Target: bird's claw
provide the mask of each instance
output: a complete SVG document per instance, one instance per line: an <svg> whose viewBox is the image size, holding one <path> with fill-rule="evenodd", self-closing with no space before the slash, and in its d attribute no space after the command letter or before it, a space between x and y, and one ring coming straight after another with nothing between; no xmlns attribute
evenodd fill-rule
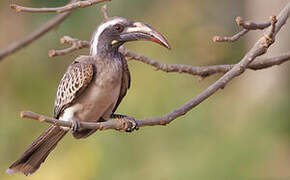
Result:
<svg viewBox="0 0 290 180"><path fill-rule="evenodd" d="M80 121L76 119L74 119L71 121L72 123L71 129L72 133L77 132L80 130Z"/></svg>
<svg viewBox="0 0 290 180"><path fill-rule="evenodd" d="M113 119L119 120L123 123L123 127L125 128L120 128L119 131L132 132L135 130L138 130L139 128L138 122L133 118L129 116L125 115L117 114L112 114L111 117Z"/></svg>
<svg viewBox="0 0 290 180"><path fill-rule="evenodd" d="M129 117L127 117L128 121L129 123L130 121L130 123L125 130L126 132L130 132L129 133L134 131L135 130L139 130L138 122L133 118Z"/></svg>

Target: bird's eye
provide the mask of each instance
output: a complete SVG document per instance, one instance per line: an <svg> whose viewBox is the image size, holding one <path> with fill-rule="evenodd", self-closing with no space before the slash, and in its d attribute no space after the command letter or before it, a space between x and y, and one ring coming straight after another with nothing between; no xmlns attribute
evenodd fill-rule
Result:
<svg viewBox="0 0 290 180"><path fill-rule="evenodd" d="M114 29L119 32L122 32L124 28L122 25L118 24L116 25L114 25Z"/></svg>

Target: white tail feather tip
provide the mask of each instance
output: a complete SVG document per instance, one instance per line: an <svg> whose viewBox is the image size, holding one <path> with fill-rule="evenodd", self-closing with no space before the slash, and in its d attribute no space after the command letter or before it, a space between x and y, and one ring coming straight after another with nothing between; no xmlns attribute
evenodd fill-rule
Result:
<svg viewBox="0 0 290 180"><path fill-rule="evenodd" d="M9 169L6 170L6 172L7 174L11 175L18 172L14 170L9 168Z"/></svg>

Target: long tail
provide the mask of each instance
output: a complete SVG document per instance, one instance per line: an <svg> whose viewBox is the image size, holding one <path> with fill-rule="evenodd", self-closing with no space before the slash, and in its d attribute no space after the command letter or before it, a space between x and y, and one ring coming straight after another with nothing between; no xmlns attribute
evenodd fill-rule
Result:
<svg viewBox="0 0 290 180"><path fill-rule="evenodd" d="M55 126L51 126L35 140L22 155L22 156L11 165L7 171L8 174L12 174L15 173L20 172L26 175L26 176L31 174L35 172L45 160L51 151L55 148L57 144L64 136L67 132L67 131Z"/></svg>

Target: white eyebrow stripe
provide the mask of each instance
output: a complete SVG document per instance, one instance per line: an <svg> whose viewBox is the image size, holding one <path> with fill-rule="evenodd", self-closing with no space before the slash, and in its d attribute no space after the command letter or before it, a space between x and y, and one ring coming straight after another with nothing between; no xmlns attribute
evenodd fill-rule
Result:
<svg viewBox="0 0 290 180"><path fill-rule="evenodd" d="M92 38L91 43L90 53L93 57L94 56L97 54L97 47L98 45L99 37L106 28L108 27L116 24L122 22L123 19L119 18L117 18L112 20L111 20L100 25L95 32Z"/></svg>

